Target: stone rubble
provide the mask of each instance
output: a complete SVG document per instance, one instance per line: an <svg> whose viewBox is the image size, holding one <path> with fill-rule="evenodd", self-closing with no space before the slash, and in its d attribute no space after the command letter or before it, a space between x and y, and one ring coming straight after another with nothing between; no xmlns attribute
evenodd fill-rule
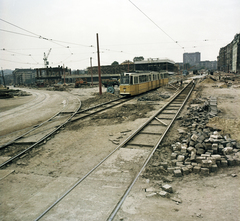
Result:
<svg viewBox="0 0 240 221"><path fill-rule="evenodd" d="M165 185L161 185L161 189L150 187L151 188L146 188L145 191L147 193L146 197L150 197L159 196L167 198L170 198L171 196L172 193L173 195L173 190L172 186L168 184L163 184ZM173 198L176 200L172 200L176 202L181 202L181 200L175 197Z"/></svg>
<svg viewBox="0 0 240 221"><path fill-rule="evenodd" d="M171 163L169 163L167 168L165 167L169 173L172 173L176 177L180 177L184 175L188 175L190 173L197 173L205 176L212 172L216 172L219 167L223 167L240 165L240 145L228 135L222 136L217 128L211 128L206 126L209 119L217 115L217 100L214 96L209 99L205 99L199 98L194 100L188 109L187 116L183 117L181 126L185 128L180 130L180 141L172 145Z"/></svg>

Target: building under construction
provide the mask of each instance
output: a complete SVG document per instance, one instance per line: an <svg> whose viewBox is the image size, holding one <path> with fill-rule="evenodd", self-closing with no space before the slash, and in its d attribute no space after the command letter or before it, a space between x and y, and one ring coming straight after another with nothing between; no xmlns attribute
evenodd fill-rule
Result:
<svg viewBox="0 0 240 221"><path fill-rule="evenodd" d="M29 69L17 69L13 72L14 80L14 84L35 84L38 86L44 86L56 84L61 83L74 83L81 78L85 81L89 82L93 81L94 83L98 83L99 79L98 78L98 66L88 67L86 74L78 74L72 75L71 69L67 68L63 68L62 66L54 67L49 67L47 66L43 68ZM131 61L127 61L120 64L101 66L101 79L108 79L115 78L119 79L121 73L127 72L140 71L157 71L159 72L166 71L170 73L178 72L178 65L176 65L174 61L167 59L154 59L150 58L150 59L132 62Z"/></svg>
<svg viewBox="0 0 240 221"><path fill-rule="evenodd" d="M70 76L71 74L71 69L65 68L61 67L63 66L60 66L56 67L51 67L41 68L35 69L36 73L36 84L39 86L43 86L55 84L60 83L64 83L65 76Z"/></svg>

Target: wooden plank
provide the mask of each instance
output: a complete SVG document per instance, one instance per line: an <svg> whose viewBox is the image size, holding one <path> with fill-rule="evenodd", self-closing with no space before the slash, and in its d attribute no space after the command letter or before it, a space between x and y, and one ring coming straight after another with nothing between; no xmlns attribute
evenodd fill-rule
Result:
<svg viewBox="0 0 240 221"><path fill-rule="evenodd" d="M167 126L167 124L156 117L155 118L155 119L164 125Z"/></svg>

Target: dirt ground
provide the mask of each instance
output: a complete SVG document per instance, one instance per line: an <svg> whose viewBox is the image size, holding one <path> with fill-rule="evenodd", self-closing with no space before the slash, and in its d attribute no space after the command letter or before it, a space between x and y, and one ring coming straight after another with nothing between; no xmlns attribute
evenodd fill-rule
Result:
<svg viewBox="0 0 240 221"><path fill-rule="evenodd" d="M158 109L167 101L166 95L174 94L175 90L168 88L160 88L141 99L135 98L130 102L94 117L80 122L76 122L67 126L44 145L36 149L29 155L17 161L1 172L0 185L0 220L33 220L50 204L55 200L90 169L116 147L116 144L122 141L142 124ZM160 172L155 174L149 173L153 164L170 157L171 153L170 145L179 138L178 129L181 122L176 122L163 143L162 148L157 150L146 170L133 188L114 220L217 220L239 220L240 214L240 166L222 168L216 173L211 173L208 177L192 174L178 178ZM229 133L233 139L239 140L240 104L240 87L219 87L224 84L218 81L210 82L204 82L198 84L191 98L215 96L218 98L218 106L219 112L218 116L212 119L209 124L221 129L225 133ZM83 109L106 101L119 96L104 93L101 97L96 94L99 88L85 88L83 89L73 89L68 92L68 96L76 96L81 99ZM135 151L137 150L122 150L122 159L118 164L122 171L131 170L135 158L145 156L150 150ZM173 186L173 196L182 202L176 202L170 199L157 196L148 197L152 188L159 190L164 182ZM69 217L59 211L57 216L50 216L44 220L80 220L72 217L77 211L77 206L75 210L67 204L63 204L69 211ZM9 104L2 105L6 114ZM179 115L183 116L187 110L187 106ZM131 179L136 175L131 173L127 179ZM99 220L95 214L94 218L85 220ZM62 98L56 100L57 107ZM25 102L29 102L31 98L27 97ZM92 179L92 186L96 185ZM236 81L234 85L240 85ZM44 91L44 93L54 93Z"/></svg>
<svg viewBox="0 0 240 221"><path fill-rule="evenodd" d="M222 168L216 173L212 173L208 176L197 175L192 173L181 178L175 178L160 171L155 171L155 167L158 162L170 160L171 150L170 144L175 143L178 139L177 129L180 125L177 121L168 134L168 138L163 143L161 147L154 155L143 175L139 180L124 203L117 217L121 220L200 220L230 220L235 221L239 220L240 214L240 170L239 166L234 167ZM210 119L208 126L221 130L221 134L229 134L231 138L240 141L239 133L240 129L239 123L240 117L240 94L239 81L228 87L221 87L224 83L217 81L212 81L207 79L197 85L188 103L194 98L199 97L203 98L213 96L217 97L218 101L218 109L219 113L217 117ZM173 193L171 198L175 198L178 202L168 198L163 198L158 195L151 196L151 192L162 191L160 187L165 184L170 184L173 188ZM180 115L183 116L186 112L186 106Z"/></svg>

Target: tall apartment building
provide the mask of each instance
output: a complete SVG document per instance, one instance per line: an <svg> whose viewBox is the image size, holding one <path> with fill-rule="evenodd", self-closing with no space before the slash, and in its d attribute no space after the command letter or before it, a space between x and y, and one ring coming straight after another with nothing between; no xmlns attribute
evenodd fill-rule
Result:
<svg viewBox="0 0 240 221"><path fill-rule="evenodd" d="M240 34L236 35L235 36L235 37L233 41L232 52L232 71L236 73L236 72L240 72Z"/></svg>
<svg viewBox="0 0 240 221"><path fill-rule="evenodd" d="M201 57L200 59L201 55L200 52L196 52L194 53L184 53L183 56L183 62L184 64L189 63L191 65L195 65L201 61Z"/></svg>
<svg viewBox="0 0 240 221"><path fill-rule="evenodd" d="M220 48L219 52L219 56L217 57L218 63L218 69L219 71L230 72L240 72L240 33L238 34L236 34L232 42L230 43L224 47Z"/></svg>

